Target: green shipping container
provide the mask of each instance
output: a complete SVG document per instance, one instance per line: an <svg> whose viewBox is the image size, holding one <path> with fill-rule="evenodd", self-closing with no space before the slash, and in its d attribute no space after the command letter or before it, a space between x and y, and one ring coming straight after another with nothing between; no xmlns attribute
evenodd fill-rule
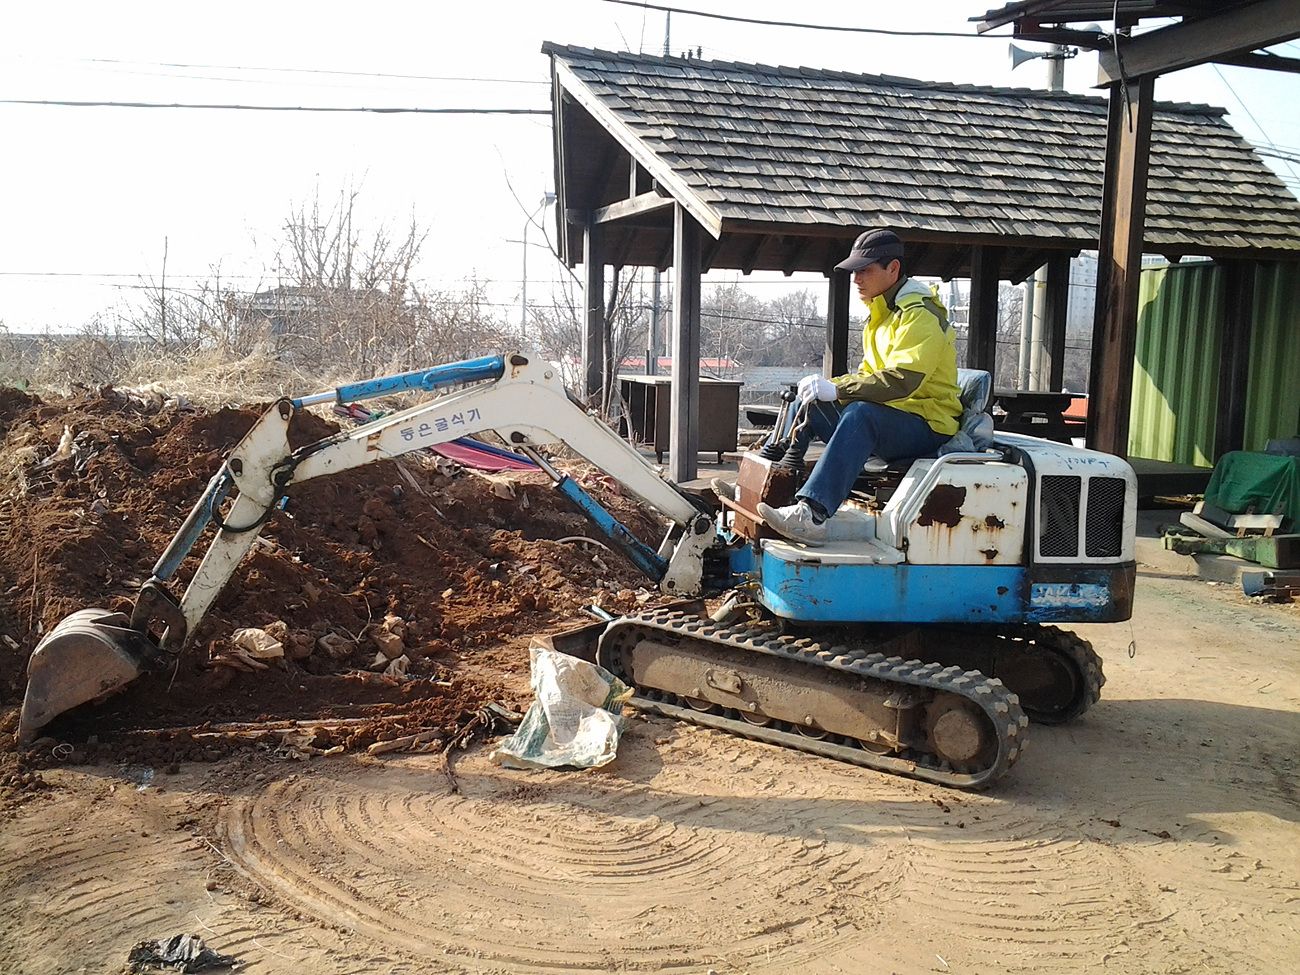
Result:
<svg viewBox="0 0 1300 975"><path fill-rule="evenodd" d="M1224 269L1211 261L1147 268L1142 271L1128 451L1130 456L1213 467L1218 407L1218 376L1221 354ZM1272 263L1259 265L1256 275L1245 441L1246 451L1262 451L1268 439L1297 436L1300 416L1300 265Z"/></svg>

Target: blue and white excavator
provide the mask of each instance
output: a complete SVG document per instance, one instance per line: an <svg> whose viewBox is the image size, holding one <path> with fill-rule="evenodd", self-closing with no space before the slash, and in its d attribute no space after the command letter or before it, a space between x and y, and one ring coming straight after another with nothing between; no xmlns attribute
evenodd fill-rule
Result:
<svg viewBox="0 0 1300 975"><path fill-rule="evenodd" d="M774 460L773 444L744 454L734 496L723 499L722 513L669 482L634 449L569 395L554 366L525 350L367 381L313 396L277 401L229 453L144 583L130 614L83 608L58 623L32 653L18 737L29 741L49 720L75 706L99 699L143 674L167 669L252 546L262 527L299 483L488 430L539 464L600 531L669 596L726 596L710 617L681 606L624 616L587 628L597 661L634 688L637 708L780 745L959 788L980 788L1003 776L1024 748L1030 719L1055 724L1076 717L1098 699L1103 679L1100 660L1085 641L1050 624L1126 620L1130 617L1135 573L1136 481L1129 465L1116 457L1028 437L998 435L988 447L917 460L835 516L828 544L814 548L777 538L755 513L759 501L788 504L798 475ZM642 543L537 450L555 442L566 444L671 522L658 551ZM286 435L295 409L413 390L446 390L459 389L293 451ZM179 600L168 585L209 524L217 528L200 564Z"/></svg>

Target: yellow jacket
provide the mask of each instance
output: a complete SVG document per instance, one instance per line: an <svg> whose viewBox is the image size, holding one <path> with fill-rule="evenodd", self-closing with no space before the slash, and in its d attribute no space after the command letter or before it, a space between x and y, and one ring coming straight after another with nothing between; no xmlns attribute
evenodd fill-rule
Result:
<svg viewBox="0 0 1300 975"><path fill-rule="evenodd" d="M868 317L863 330L864 355L857 372L834 378L841 402L863 400L882 404L921 416L936 433L951 435L957 433L961 411L957 378L955 336L945 309L932 290L911 279L905 279L868 304Z"/></svg>

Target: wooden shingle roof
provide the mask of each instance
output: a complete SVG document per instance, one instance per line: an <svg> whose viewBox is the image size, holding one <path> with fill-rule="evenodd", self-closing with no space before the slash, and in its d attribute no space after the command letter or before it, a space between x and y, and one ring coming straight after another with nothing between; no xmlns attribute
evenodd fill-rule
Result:
<svg viewBox="0 0 1300 975"><path fill-rule="evenodd" d="M972 242L1006 246L1014 257L1006 271L1032 271L1047 250L1097 247L1107 114L1106 98L1065 93L932 83L887 76L604 52L547 43L555 80L557 179L562 207L582 213L628 198L631 158L716 238L708 262L712 267L824 270L843 257L844 243L866 226L890 226L928 255L915 273L957 275ZM1146 221L1146 249L1152 252L1262 258L1300 257L1300 203L1213 106L1160 103L1155 111ZM630 223L620 245L625 263L665 266L668 254L661 215ZM569 263L580 260L580 238L569 228Z"/></svg>

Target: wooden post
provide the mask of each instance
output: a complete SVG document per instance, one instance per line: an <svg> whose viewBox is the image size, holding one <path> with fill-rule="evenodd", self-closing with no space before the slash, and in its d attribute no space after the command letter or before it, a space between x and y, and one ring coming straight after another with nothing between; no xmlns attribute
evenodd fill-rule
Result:
<svg viewBox="0 0 1300 975"><path fill-rule="evenodd" d="M695 480L698 471L700 350L701 346L701 228L679 203L674 210L673 364L669 447L670 453L669 476L677 484Z"/></svg>
<svg viewBox="0 0 1300 975"><path fill-rule="evenodd" d="M589 219L584 229L584 253L583 260L584 282L585 322L583 349L583 366L585 394L589 402L599 405L598 398L603 388L604 338L605 331L604 308L604 255L601 247L603 234L600 225Z"/></svg>
<svg viewBox="0 0 1300 975"><path fill-rule="evenodd" d="M839 270L831 270L829 279L828 307L823 365L824 375L829 378L846 374L849 370L848 365L850 292L851 272Z"/></svg>
<svg viewBox="0 0 1300 975"><path fill-rule="evenodd" d="M1152 115L1154 99L1154 76L1148 75L1130 81L1127 99L1120 84L1111 86L1098 263L1098 274L1090 376L1087 443L1089 447L1123 457L1127 456L1137 325L1137 307L1140 278Z"/></svg>
<svg viewBox="0 0 1300 975"><path fill-rule="evenodd" d="M985 370L992 375L996 385L996 349L1000 252L983 244L972 247L971 268L971 285L966 362L966 368Z"/></svg>
<svg viewBox="0 0 1300 975"><path fill-rule="evenodd" d="M1046 346L1044 352L1046 357L1047 389L1051 391L1061 391L1063 386L1063 368L1066 346L1070 267L1070 254L1061 251L1050 256L1047 265L1047 279L1045 301Z"/></svg>
<svg viewBox="0 0 1300 975"><path fill-rule="evenodd" d="M1222 326L1222 339L1218 385L1218 410L1214 451L1215 461L1228 451L1243 450L1245 445L1246 410L1253 323L1256 263L1244 260L1224 261L1225 281Z"/></svg>

